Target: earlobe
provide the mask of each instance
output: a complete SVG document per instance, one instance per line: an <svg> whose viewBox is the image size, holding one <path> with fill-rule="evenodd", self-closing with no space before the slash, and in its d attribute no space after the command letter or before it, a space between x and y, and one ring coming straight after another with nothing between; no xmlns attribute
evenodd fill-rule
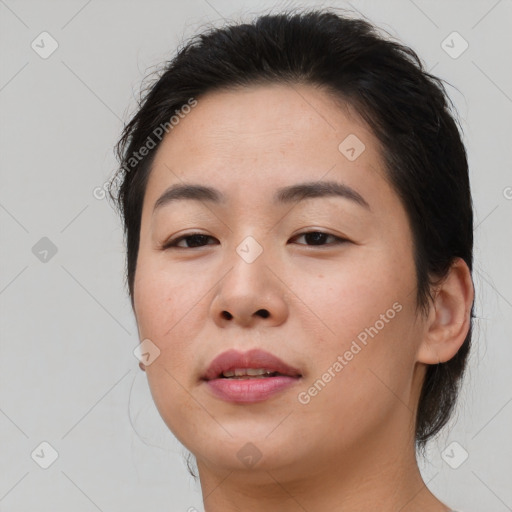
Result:
<svg viewBox="0 0 512 512"><path fill-rule="evenodd" d="M465 340L470 326L470 318L474 295L474 290L470 271L465 261L460 258L456 258L452 265L448 274L439 284L436 288L433 302L427 319L425 323L425 329L423 339L419 347L417 361L427 364L436 364L447 361L454 357Z"/></svg>

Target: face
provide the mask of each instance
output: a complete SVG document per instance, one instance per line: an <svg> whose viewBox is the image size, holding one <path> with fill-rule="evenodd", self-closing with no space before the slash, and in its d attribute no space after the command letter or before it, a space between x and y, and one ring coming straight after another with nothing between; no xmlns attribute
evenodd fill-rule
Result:
<svg viewBox="0 0 512 512"><path fill-rule="evenodd" d="M310 86L271 85L211 93L199 99L196 107L166 136L158 150L145 192L134 293L134 308L141 341L148 338L160 353L146 368L151 393L162 418L179 440L195 455L199 466L242 469L257 461L258 467L290 471L321 471L333 464L334 453L355 463L362 450L386 450L409 433L411 418L418 396L422 368L415 363L423 326L415 314L416 283L411 232L404 208L386 178L378 142L353 109L336 104L326 92ZM211 191L179 190L184 185L208 187ZM171 188L167 201L158 199Z"/></svg>

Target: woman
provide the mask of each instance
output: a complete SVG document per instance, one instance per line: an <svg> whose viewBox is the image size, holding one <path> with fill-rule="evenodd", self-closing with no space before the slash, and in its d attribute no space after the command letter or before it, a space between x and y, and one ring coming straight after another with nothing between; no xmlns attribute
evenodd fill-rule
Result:
<svg viewBox="0 0 512 512"><path fill-rule="evenodd" d="M141 342L141 368L146 371L153 399L166 425L196 459L206 512L325 510L398 512L451 510L426 488L419 471L415 455L446 424L453 409L470 347L474 292L472 280L472 209L466 154L441 81L425 72L414 51L382 36L367 22L339 15L334 9L262 16L250 24L235 24L198 35L182 49L148 91L117 145L121 166L111 194L123 216L127 246L127 282Z"/></svg>

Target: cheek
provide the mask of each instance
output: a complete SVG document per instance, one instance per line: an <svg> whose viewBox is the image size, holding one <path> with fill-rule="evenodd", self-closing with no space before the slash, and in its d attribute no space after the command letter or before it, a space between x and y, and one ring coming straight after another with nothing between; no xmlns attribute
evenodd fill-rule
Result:
<svg viewBox="0 0 512 512"><path fill-rule="evenodd" d="M174 330L174 325L178 326L180 318L192 307L193 303L197 303L200 296L196 283L192 284L190 278L171 271L169 267L165 268L159 258L143 256L138 261L134 292L134 306L137 322L142 335L149 338L153 337L160 340Z"/></svg>
<svg viewBox="0 0 512 512"><path fill-rule="evenodd" d="M324 374L330 370L337 376L328 385L329 391L325 393L324 398L340 406L367 402L376 392L393 396L379 378L391 388L400 390L411 375L414 365L414 356L420 333L415 326L415 280L414 265L410 262L398 260L395 254L379 254L375 252L371 257L352 262L343 267L325 266L297 281L301 283L296 293L310 309L314 316L305 309L303 329L307 336L314 336L314 343L309 343L305 346L309 360L313 362L308 380L309 385L317 379L329 380L330 376ZM350 390L350 396L343 392L344 388Z"/></svg>
<svg viewBox="0 0 512 512"><path fill-rule="evenodd" d="M186 362L190 360L190 353L193 348L193 341L202 325L197 315L204 315L205 304L200 301L205 294L198 282L192 282L189 276L177 275L159 267L158 262L143 260L137 270L137 279L134 296L134 309L139 332L140 340L149 339L157 346L160 351L158 358L147 370L148 375L163 381L169 380L170 376L165 374L165 370L182 382L190 375L190 368L186 369ZM157 371L159 366L161 371Z"/></svg>
<svg viewBox="0 0 512 512"><path fill-rule="evenodd" d="M186 440L180 438L179 433L200 429L200 425L196 424L197 418L204 419L203 414L196 407L187 390L191 387L191 362L193 354L193 341L200 326L197 316L205 313L200 309L205 307L199 300L205 294L199 287L191 283L191 278L178 275L160 267L158 262L141 259L138 266L134 298L135 314L141 340L150 339L160 350L159 356L146 368L146 375L153 400L163 420L171 431L185 444Z"/></svg>
<svg viewBox="0 0 512 512"><path fill-rule="evenodd" d="M379 429L388 416L398 414L409 418L409 410L413 410L414 406L411 401L411 388L414 366L415 331L411 328L414 323L414 310L410 304L405 305L398 301L381 309L377 306L372 314L365 309L354 306L331 318L331 323L336 330L336 336L323 336L318 341L322 346L311 352L310 361L314 361L300 396L301 412L317 430L326 432L334 425L339 434L337 442L350 446L358 440L371 438L373 429ZM380 319L381 310L385 320Z"/></svg>
<svg viewBox="0 0 512 512"><path fill-rule="evenodd" d="M317 326L316 331L324 333L324 343L332 344L334 348L342 349L344 343L355 338L360 334L364 342L364 333L378 322L377 329L381 331L389 331L389 325L396 323L395 319L398 315L397 309L402 309L414 294L407 295L414 286L414 274L412 269L404 268L403 264L394 265L391 260L376 256L372 259L364 258L328 263L322 262L315 267L311 265L301 271L302 277L290 276L294 283L293 290L303 303L304 314L300 315L303 322L307 322L310 328Z"/></svg>
<svg viewBox="0 0 512 512"><path fill-rule="evenodd" d="M214 431L218 424L212 420L198 402L192 399L192 395L187 389L187 384L182 375L177 375L175 370L169 367L169 362L157 360L146 371L149 388L156 407L162 419L174 436L188 449L193 450L188 441L204 437L205 424L209 426L210 430ZM219 437L224 432L215 432Z"/></svg>

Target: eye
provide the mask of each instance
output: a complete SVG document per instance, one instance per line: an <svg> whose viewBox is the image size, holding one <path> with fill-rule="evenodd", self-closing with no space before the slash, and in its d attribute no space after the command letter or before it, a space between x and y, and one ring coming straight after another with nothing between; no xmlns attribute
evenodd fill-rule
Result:
<svg viewBox="0 0 512 512"><path fill-rule="evenodd" d="M215 244L216 239L210 236L199 233L191 233L193 234L184 235L166 242L160 247L163 249L177 248L182 249L191 249ZM297 235L290 240L295 241L303 237L306 243L299 243L299 245L318 246L326 246L340 244L349 241L331 234L318 231L309 231ZM329 239L334 240L330 243L326 243ZM207 243L210 239L214 243Z"/></svg>
<svg viewBox="0 0 512 512"><path fill-rule="evenodd" d="M308 231L295 236L290 240L296 240L303 237L305 241L310 243L298 245L308 245L319 246L339 244L349 241L331 234L318 231ZM334 243L325 243L330 237L333 241L334 239Z"/></svg>
<svg viewBox="0 0 512 512"><path fill-rule="evenodd" d="M201 247L207 245L213 245L207 243L208 239L215 240L213 237L199 233L191 233L193 234L184 235L179 237L175 239L171 239L163 244L162 249L175 248L185 248L183 249ZM182 244L184 241L185 245Z"/></svg>

